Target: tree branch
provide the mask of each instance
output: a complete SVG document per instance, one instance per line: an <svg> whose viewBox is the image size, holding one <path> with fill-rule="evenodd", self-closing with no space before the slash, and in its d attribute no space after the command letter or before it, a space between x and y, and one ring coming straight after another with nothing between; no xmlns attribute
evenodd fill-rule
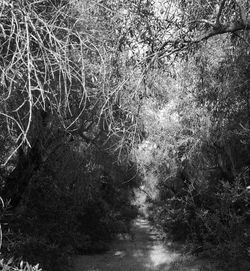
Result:
<svg viewBox="0 0 250 271"><path fill-rule="evenodd" d="M214 29L216 26L216 24L208 20L204 19L199 19L201 20L194 20L189 22L189 24L196 23L204 23L209 25L213 27Z"/></svg>
<svg viewBox="0 0 250 271"><path fill-rule="evenodd" d="M250 30L250 22L245 23L247 24L236 22L234 23L230 23L225 25L221 25L221 27L217 29L212 30L211 32L200 38L192 42L194 42L195 43L209 39L209 38L214 36L223 34L228 33L232 33L243 30Z"/></svg>
<svg viewBox="0 0 250 271"><path fill-rule="evenodd" d="M223 0L220 5L218 11L216 18L216 26L219 26L220 24L220 18L225 4L226 0Z"/></svg>

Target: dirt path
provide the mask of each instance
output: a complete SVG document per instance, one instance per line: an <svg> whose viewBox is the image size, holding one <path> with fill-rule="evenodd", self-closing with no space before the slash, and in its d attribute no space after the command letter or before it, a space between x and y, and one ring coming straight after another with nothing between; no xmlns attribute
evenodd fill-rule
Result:
<svg viewBox="0 0 250 271"><path fill-rule="evenodd" d="M204 270L200 263L192 259L184 257L178 252L168 248L157 238L157 234L150 226L147 220L143 219L137 219L134 224L133 230L134 236L133 240L120 240L114 243L113 249L106 253L101 255L83 256L77 257L75 264L74 271L186 271L209 270L211 269L207 266Z"/></svg>

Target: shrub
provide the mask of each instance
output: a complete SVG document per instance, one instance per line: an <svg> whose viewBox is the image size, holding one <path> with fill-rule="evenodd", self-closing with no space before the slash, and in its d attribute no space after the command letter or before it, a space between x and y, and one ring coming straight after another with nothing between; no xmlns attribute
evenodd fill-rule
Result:
<svg viewBox="0 0 250 271"><path fill-rule="evenodd" d="M130 222L137 216L137 209L131 203L131 199L133 195L130 182L129 186L121 185L118 181L111 178L100 165L85 160L78 154L67 148L67 156L61 156L61 151L39 170L34 174L28 187L22 199L21 205L17 213L10 214L6 219L7 226L5 230L5 236L4 255L23 259L31 264L39 262L44 270L65 270L66 266L69 261L72 254L83 253L95 253L102 252L108 249L110 241L119 233L123 233L125 228L129 233ZM74 171L70 171L73 167Z"/></svg>
<svg viewBox="0 0 250 271"><path fill-rule="evenodd" d="M249 259L250 230L249 232L250 218L249 207L250 199L249 195L243 184L238 180L232 183L226 182L221 180L211 186L208 182L201 185L190 184L187 188L185 193L180 196L175 195L169 198L164 198L158 199L151 212L151 217L161 228L165 232L175 240L186 240L192 244L193 250L209 257L231 262L236 263L244 259ZM166 191L161 191L162 193L166 194Z"/></svg>

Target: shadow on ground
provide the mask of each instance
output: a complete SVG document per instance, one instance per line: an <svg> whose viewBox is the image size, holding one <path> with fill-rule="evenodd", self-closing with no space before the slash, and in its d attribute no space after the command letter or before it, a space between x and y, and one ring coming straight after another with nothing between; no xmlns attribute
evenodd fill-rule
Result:
<svg viewBox="0 0 250 271"><path fill-rule="evenodd" d="M192 257L184 256L179 252L169 248L162 243L159 239L157 233L149 224L147 220L143 219L137 219L134 224L133 229L133 240L126 238L124 238L115 242L112 250L104 254L87 256L78 256L75 262L74 271L199 271L212 270L216 271L215 269L211 269L208 263L205 265Z"/></svg>

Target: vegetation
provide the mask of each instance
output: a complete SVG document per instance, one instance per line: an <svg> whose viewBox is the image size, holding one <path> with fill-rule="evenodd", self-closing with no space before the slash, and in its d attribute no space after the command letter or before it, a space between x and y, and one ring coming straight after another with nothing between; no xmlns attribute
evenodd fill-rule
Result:
<svg viewBox="0 0 250 271"><path fill-rule="evenodd" d="M131 203L133 196L133 188L139 186L140 180L135 165L129 159L129 150L140 135L136 118L132 118L133 105L130 109L123 99L127 92L123 93L127 79L122 73L121 56L117 56L115 49L115 31L108 16L108 9L91 1L83 3L79 1L1 1L1 96L0 100L1 136L1 194L5 207L1 209L1 221L3 233L2 253L7 259L14 256L13 265L19 266L20 260L28 261L32 264L39 263L44 270L66 270L63 265L73 253L86 253L99 252L108 248L108 243L120 232L129 231L129 226L137 211ZM6 268L12 263L7 263Z"/></svg>
<svg viewBox="0 0 250 271"><path fill-rule="evenodd" d="M65 270L64 264L74 253L92 253L107 250L110 242L119 233L128 232L131 221L137 216L137 208L133 205L134 189L143 185L148 197L148 208L149 218L160 227L164 236L189 243L194 252L225 261L232 265L249 260L250 226L250 194L250 132L249 51L250 9L248 0L175 1L149 0L117 1L111 0L97 1L42 0L2 0L0 6L0 67L1 71L0 106L0 167L1 210L0 214L2 230L1 249L4 258L0 264L7 270L39 269L38 262L43 270Z"/></svg>
<svg viewBox="0 0 250 271"><path fill-rule="evenodd" d="M247 31L234 34L235 30L232 23L232 33L224 35L218 35L226 32L215 31L211 23L205 21L215 18L221 29L228 23L229 10L228 1L221 1L219 14L214 16L212 3L207 9L211 11L204 19L200 20L202 9L195 3L192 7L197 9L191 16L197 23L188 30L192 37L188 40L179 42L183 47L177 47L182 57L175 57L171 66L165 65L163 71L160 67L152 78L150 84L154 86L160 85L165 87L165 97L164 102L151 99L144 109L146 129L149 138L137 149L137 157L145 175L157 176L158 181L154 186L147 184L148 190L151 194L152 199L149 198L149 216L160 227L167 238L171 237L177 240L187 241L191 245L194 252L219 259L230 266L238 265L242 261L249 260L249 205L250 201L248 187L250 183L249 176L249 86L248 65L249 35ZM239 11L239 4L234 10L234 17ZM191 8L188 3L185 9ZM161 74L159 83L159 70Z"/></svg>

